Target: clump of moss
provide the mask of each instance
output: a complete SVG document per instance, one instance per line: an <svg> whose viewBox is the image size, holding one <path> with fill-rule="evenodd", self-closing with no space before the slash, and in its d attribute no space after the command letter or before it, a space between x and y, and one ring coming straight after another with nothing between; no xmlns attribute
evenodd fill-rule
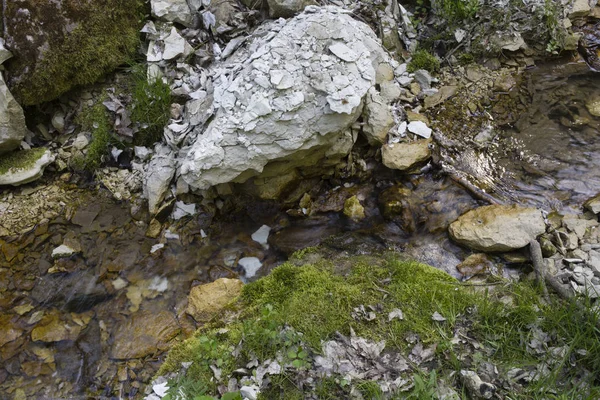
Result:
<svg viewBox="0 0 600 400"><path fill-rule="evenodd" d="M50 48L32 68L30 60L21 60L21 64L28 65L32 71L23 79L11 89L23 105L33 105L52 100L76 86L91 84L131 58L139 44L139 31L142 21L140 17L144 6L143 0L98 0L91 2L65 2L63 11L77 20L79 24L64 37L50 37L55 40L50 43ZM14 69L19 69L17 64Z"/></svg>
<svg viewBox="0 0 600 400"><path fill-rule="evenodd" d="M131 67L132 91L131 118L134 123L138 124L139 131L135 135L134 142L139 145L151 146L162 138L163 130L169 119L169 115L172 98L170 86L163 81L161 77L155 76L148 77L145 65L138 64Z"/></svg>
<svg viewBox="0 0 600 400"><path fill-rule="evenodd" d="M415 51L407 67L407 72L414 72L418 70L423 69L428 71L434 73L438 72L440 68L440 61L432 54L425 50L422 49Z"/></svg>
<svg viewBox="0 0 600 400"><path fill-rule="evenodd" d="M46 149L42 147L28 150L15 151L4 155L0 155L0 174L4 174L12 170L20 170L29 168L45 153Z"/></svg>
<svg viewBox="0 0 600 400"><path fill-rule="evenodd" d="M73 169L92 171L96 170L102 164L103 156L108 154L110 146L119 143L111 132L112 131L110 117L105 107L102 103L102 98L92 106L84 110L77 116L75 121L81 126L82 130L91 132L91 140L86 150L86 155L82 158L77 158L73 160L72 165Z"/></svg>

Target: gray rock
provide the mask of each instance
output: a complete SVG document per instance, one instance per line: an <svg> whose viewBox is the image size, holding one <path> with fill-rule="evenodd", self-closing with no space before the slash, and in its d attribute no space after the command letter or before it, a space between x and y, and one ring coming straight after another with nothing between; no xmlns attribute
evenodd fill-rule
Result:
<svg viewBox="0 0 600 400"><path fill-rule="evenodd" d="M302 11L303 11L306 6L315 4L315 2L311 0L268 0L269 11L269 15L274 18L289 18Z"/></svg>
<svg viewBox="0 0 600 400"><path fill-rule="evenodd" d="M12 57L13 57L13 55L10 51L5 48L5 42L3 38L0 38L0 64L4 63L4 62Z"/></svg>
<svg viewBox="0 0 600 400"><path fill-rule="evenodd" d="M431 152L429 146L431 144L431 140L419 140L408 143L387 144L382 147L382 161L385 166L392 169L403 170L407 170L417 164L428 160L431 156Z"/></svg>
<svg viewBox="0 0 600 400"><path fill-rule="evenodd" d="M421 87L424 90L430 89L433 79L427 70L418 70L414 72L414 78L416 81Z"/></svg>
<svg viewBox="0 0 600 400"><path fill-rule="evenodd" d="M163 20L171 22L177 22L189 27L193 24L193 16L186 0L151 0L151 6L152 14L156 17Z"/></svg>
<svg viewBox="0 0 600 400"><path fill-rule="evenodd" d="M540 210L533 208L526 208L515 206L489 205L472 210L463 215L450 225L449 232L452 239L461 244L473 249L487 252L515 250L527 246L530 241L545 231L546 226Z"/></svg>
<svg viewBox="0 0 600 400"><path fill-rule="evenodd" d="M583 17L589 15L592 9L590 5L590 0L573 0L571 9L570 10L568 16L571 19ZM594 0L593 3L597 3Z"/></svg>
<svg viewBox="0 0 600 400"><path fill-rule="evenodd" d="M161 203L165 197L171 181L175 173L175 159L173 154L166 146L158 145L155 153L148 165L147 170L144 176L144 195L148 200L150 213L155 214L159 209Z"/></svg>
<svg viewBox="0 0 600 400"><path fill-rule="evenodd" d="M371 29L336 7L312 8L288 21L279 20L272 23L272 30L269 34L257 36L245 46L239 48L222 64L216 66L214 86L214 117L207 126L197 126L190 135L192 144L180 152L179 174L192 188L203 189L225 182L243 182L256 175L266 179L293 174L294 168L310 169L315 173L322 173L322 168L337 164L351 149L354 139L349 129L363 111L364 99L369 89L375 85L376 70L381 63L393 63ZM186 117L192 119L191 106L186 105ZM208 108L197 104L196 109L203 110Z"/></svg>
<svg viewBox="0 0 600 400"><path fill-rule="evenodd" d="M0 167L0 186L5 185L17 186L28 183L40 178L43 174L45 167L52 163L55 158L49 150L41 148L38 149L24 150L10 154L3 159L4 165ZM3 166L6 166L6 170L3 170Z"/></svg>
<svg viewBox="0 0 600 400"><path fill-rule="evenodd" d="M0 74L0 154L16 149L27 132L23 110L14 98L6 85L1 73Z"/></svg>
<svg viewBox="0 0 600 400"><path fill-rule="evenodd" d="M374 87L369 89L366 99L364 113L367 124L363 127L363 131L370 145L380 145L386 142L387 135L388 133L394 125L394 116L391 107L381 96Z"/></svg>
<svg viewBox="0 0 600 400"><path fill-rule="evenodd" d="M600 213L600 194L599 194L594 197L588 200L584 203L584 208L585 208L592 212L596 214Z"/></svg>

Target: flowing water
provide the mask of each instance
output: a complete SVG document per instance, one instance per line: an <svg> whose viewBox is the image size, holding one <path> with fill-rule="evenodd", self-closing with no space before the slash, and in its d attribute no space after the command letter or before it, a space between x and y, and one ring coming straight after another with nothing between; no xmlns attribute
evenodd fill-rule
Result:
<svg viewBox="0 0 600 400"><path fill-rule="evenodd" d="M295 250L322 243L332 248L352 253L393 250L403 252L457 276L456 265L470 252L451 243L446 233L447 226L461 214L482 204L449 178L431 169L419 175L403 176L375 166L368 183L324 183L312 191L313 217L298 216L302 210L283 210L269 202L249 203L222 217L216 209L204 206L196 216L183 218L170 226L168 238L146 238L147 218L133 219L126 205L113 201L103 189L82 200L73 212L37 226L34 230L19 237L3 238L0 263L0 398L138 398L163 359L170 342L191 334L197 326L185 313L187 295L193 286L224 277L245 276L237 261L242 257L256 257L264 264L257 276L266 274ZM473 153L471 169L482 171L500 189L495 195L513 202L538 206L545 209L578 210L584 200L600 192L600 142L597 138L600 120L594 114L593 99L600 99L600 80L578 64L541 67L528 73L526 80L532 99L527 112L510 128L494 130L483 151ZM344 199L356 194L364 205L367 219L355 223L340 212ZM62 243L74 243L82 252L71 257L53 260L51 252ZM251 234L264 224L272 228L267 249L251 239ZM396 216L384 215L386 199L401 202L403 211Z"/></svg>

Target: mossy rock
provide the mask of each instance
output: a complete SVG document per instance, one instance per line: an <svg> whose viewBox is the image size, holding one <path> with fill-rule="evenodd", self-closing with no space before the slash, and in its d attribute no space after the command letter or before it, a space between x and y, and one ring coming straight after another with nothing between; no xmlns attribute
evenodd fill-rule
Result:
<svg viewBox="0 0 600 400"><path fill-rule="evenodd" d="M6 22L5 33L6 44L15 56L6 63L7 83L13 94L22 105L34 105L55 99L76 86L89 84L94 82L131 58L139 42L139 32L142 22L143 0L97 0L93 1L65 0L23 0L19 2L11 1L7 3L4 17Z"/></svg>

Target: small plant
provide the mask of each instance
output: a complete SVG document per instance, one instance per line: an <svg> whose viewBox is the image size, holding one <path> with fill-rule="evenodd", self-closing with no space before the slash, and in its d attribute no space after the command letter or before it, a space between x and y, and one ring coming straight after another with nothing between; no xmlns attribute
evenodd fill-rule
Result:
<svg viewBox="0 0 600 400"><path fill-rule="evenodd" d="M138 64L131 67L132 91L131 118L133 122L137 124L139 130L134 138L134 142L139 145L151 146L162 138L163 130L169 119L169 114L172 98L170 87L160 76L148 76L145 65Z"/></svg>
<svg viewBox="0 0 600 400"><path fill-rule="evenodd" d="M462 22L466 19L473 19L479 9L479 0L438 0L436 3L436 13L441 16L444 16L449 22L454 23Z"/></svg>
<svg viewBox="0 0 600 400"><path fill-rule="evenodd" d="M434 73L438 72L440 67L440 61L432 54L425 50L422 49L415 51L407 67L408 72L414 72L418 70L423 69L428 71Z"/></svg>
<svg viewBox="0 0 600 400"><path fill-rule="evenodd" d="M111 127L110 118L105 107L102 103L103 99L99 99L94 105L82 111L76 118L76 122L81 126L82 130L91 132L91 140L86 153L83 159L76 159L72 162L72 166L76 169L93 171L101 166L103 160L103 156L107 155L111 145L118 144L118 141L111 132Z"/></svg>
<svg viewBox="0 0 600 400"><path fill-rule="evenodd" d="M416 374L414 377L414 387L411 392L406 398L408 399L427 400L432 400L437 399L437 374L435 370L432 370L429 375L421 374Z"/></svg>

